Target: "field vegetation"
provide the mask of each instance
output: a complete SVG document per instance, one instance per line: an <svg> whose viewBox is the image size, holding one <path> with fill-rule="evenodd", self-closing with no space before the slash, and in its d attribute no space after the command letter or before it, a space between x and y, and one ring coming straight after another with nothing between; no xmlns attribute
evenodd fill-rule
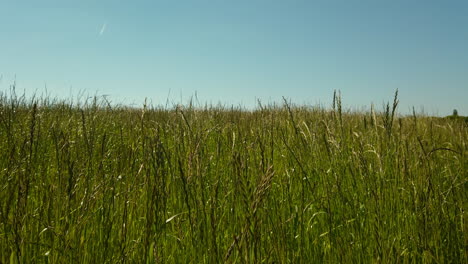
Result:
<svg viewBox="0 0 468 264"><path fill-rule="evenodd" d="M467 180L468 129L465 120L433 117L415 114L404 116L397 114L398 96L381 111L357 112L343 109L340 96L336 93L330 109L294 105L286 100L281 105L259 106L254 110L220 106L196 107L192 104L163 107L144 105L139 109L109 104L105 99L94 98L80 103L41 98L28 98L10 93L0 95L0 263L323 263L468 263L467 250L468 238L466 214L468 197Z"/></svg>

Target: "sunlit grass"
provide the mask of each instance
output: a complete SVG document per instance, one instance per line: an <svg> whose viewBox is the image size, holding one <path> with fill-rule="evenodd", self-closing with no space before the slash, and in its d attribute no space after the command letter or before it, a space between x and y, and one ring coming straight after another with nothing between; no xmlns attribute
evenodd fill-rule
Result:
<svg viewBox="0 0 468 264"><path fill-rule="evenodd" d="M254 111L219 106L196 108L191 105L166 108L145 106L140 109L112 106L97 98L81 104L42 98L29 99L2 94L0 103L0 263L223 263L467 263L466 245L468 240L465 215L467 198L467 122L459 120L414 115L406 117L397 115L397 99L381 112L348 112L341 108L341 98L335 94L332 109L294 106L285 101L282 106L260 106Z"/></svg>

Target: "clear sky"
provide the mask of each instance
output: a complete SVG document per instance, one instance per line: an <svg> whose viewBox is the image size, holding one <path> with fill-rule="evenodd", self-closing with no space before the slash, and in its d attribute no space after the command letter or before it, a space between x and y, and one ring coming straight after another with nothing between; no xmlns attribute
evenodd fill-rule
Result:
<svg viewBox="0 0 468 264"><path fill-rule="evenodd" d="M167 97L172 102L185 102L197 92L199 102L223 103L253 107L258 99L265 103L280 102L283 95L298 104L330 106L334 90L341 90L344 106L356 109L367 107L372 103L381 109L384 101L391 101L395 88L400 90L400 113L408 113L412 107L430 114L449 115L455 107L461 115L468 115L468 1L398 0L325 0L321 1L305 0L264 0L120 1L76 0L0 1L0 90L6 91L16 78L18 91L43 93L45 85L50 94L60 97L75 96L81 91L89 94L108 95L113 102L142 104L146 96L155 104L165 104Z"/></svg>

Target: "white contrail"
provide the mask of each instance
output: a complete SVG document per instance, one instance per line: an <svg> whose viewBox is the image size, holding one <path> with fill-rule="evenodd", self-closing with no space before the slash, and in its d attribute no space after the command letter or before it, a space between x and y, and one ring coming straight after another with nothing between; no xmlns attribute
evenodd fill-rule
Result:
<svg viewBox="0 0 468 264"><path fill-rule="evenodd" d="M100 36L103 35L104 31L105 32L107 25L107 23L104 23L102 26L99 34Z"/></svg>

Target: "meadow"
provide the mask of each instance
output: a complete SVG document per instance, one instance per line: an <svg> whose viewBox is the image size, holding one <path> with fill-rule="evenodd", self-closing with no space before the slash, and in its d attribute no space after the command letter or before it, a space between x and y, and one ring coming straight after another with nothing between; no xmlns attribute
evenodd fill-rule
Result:
<svg viewBox="0 0 468 264"><path fill-rule="evenodd" d="M335 94L331 108L294 105L286 100L280 105L258 105L254 111L237 107L180 105L168 107L144 105L140 108L113 105L98 96L80 103L2 93L0 97L0 263L468 263L467 248L468 237L466 214L468 197L467 168L468 127L466 121L415 114L406 116L398 114L398 96L384 108L361 112L343 109L340 96Z"/></svg>

